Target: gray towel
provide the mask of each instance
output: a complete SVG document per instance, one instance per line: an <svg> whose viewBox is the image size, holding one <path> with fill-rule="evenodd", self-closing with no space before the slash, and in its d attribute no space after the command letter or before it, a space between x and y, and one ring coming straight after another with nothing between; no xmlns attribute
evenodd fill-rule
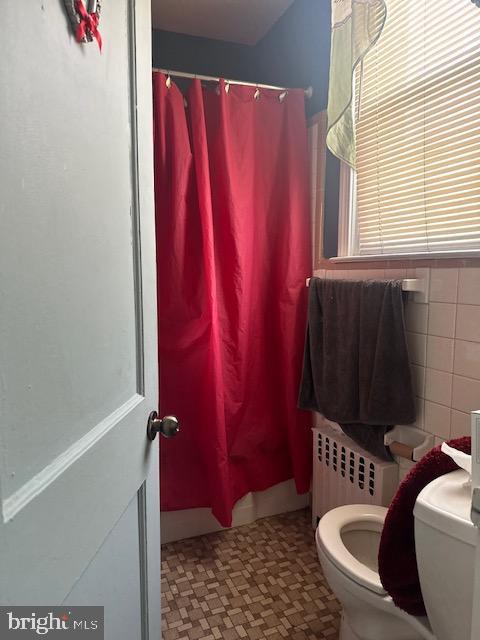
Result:
<svg viewBox="0 0 480 640"><path fill-rule="evenodd" d="M384 433L397 424L409 424L415 421L415 403L406 341L403 299L401 281L353 281L310 278L308 324L302 378L299 397L299 408L320 412L328 419L340 424L345 433L373 454L384 458L391 459L383 443Z"/></svg>

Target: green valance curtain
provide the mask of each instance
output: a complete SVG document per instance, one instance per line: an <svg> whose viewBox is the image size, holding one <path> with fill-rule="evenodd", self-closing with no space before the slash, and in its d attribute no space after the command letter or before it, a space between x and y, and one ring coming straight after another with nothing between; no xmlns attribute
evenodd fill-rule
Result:
<svg viewBox="0 0 480 640"><path fill-rule="evenodd" d="M333 154L353 167L355 166L354 99L354 79L358 83L355 89L358 98L361 92L361 61L380 36L386 19L386 7L385 0L332 0L332 27L329 90L327 114L328 118L327 145Z"/></svg>

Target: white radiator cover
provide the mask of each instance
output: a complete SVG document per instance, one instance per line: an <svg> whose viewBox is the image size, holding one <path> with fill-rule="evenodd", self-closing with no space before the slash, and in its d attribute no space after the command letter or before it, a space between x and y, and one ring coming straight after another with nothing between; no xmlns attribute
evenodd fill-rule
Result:
<svg viewBox="0 0 480 640"><path fill-rule="evenodd" d="M328 511L338 506L349 504L370 504L388 506L398 486L398 465L394 462L388 462L371 455L346 436L328 425L313 428L313 468L312 491L312 526L316 527L320 518Z"/></svg>

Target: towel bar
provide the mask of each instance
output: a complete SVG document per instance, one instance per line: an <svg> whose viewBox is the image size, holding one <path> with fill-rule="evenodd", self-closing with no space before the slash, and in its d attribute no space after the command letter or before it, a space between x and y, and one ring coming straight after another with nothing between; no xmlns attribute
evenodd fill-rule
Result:
<svg viewBox="0 0 480 640"><path fill-rule="evenodd" d="M413 293L413 301L419 303L429 303L430 277L430 268L416 268L415 272L416 278L406 278L402 280L402 288L404 291ZM306 278L306 286L308 287L310 282L310 278Z"/></svg>
<svg viewBox="0 0 480 640"><path fill-rule="evenodd" d="M420 292L424 291L424 286L423 288L422 280L415 278L406 278L408 279L403 279L402 284L402 290L406 291L415 292ZM306 285L308 288L310 281L310 277L306 279Z"/></svg>

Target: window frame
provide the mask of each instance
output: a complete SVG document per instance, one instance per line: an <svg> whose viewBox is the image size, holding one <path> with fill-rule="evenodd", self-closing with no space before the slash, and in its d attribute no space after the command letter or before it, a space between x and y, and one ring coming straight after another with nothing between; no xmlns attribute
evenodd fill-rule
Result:
<svg viewBox="0 0 480 640"><path fill-rule="evenodd" d="M367 254L359 254L359 241L356 211L356 171L345 162L339 159L340 165L338 211L338 233L337 256L328 259L333 262L360 262L393 261L443 259L480 258L480 249L456 249L426 252ZM355 95L355 86L356 78L355 73L352 79L352 95ZM355 105L352 103L352 110Z"/></svg>
<svg viewBox="0 0 480 640"><path fill-rule="evenodd" d="M480 258L480 250L447 250L432 252L400 253L366 254L359 255L356 251L358 251L358 230L356 222L355 202L356 172L346 163L340 160L339 204L338 217L338 237L337 256L330 258L331 262L361 262L418 260L458 258Z"/></svg>

